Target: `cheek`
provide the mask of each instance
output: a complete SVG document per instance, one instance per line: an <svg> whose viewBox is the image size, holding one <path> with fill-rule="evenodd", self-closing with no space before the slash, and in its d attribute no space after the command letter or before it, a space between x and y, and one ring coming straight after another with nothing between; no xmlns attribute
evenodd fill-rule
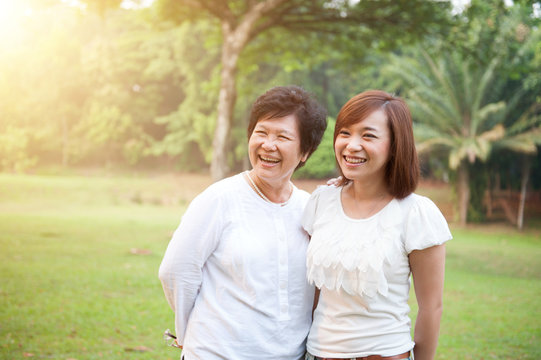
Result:
<svg viewBox="0 0 541 360"><path fill-rule="evenodd" d="M253 154L257 151L258 147L257 141L256 141L252 138L251 137L248 143L248 153L249 157L251 157L256 156Z"/></svg>
<svg viewBox="0 0 541 360"><path fill-rule="evenodd" d="M336 156L340 156L340 153L343 149L345 147L344 142L343 140L337 139L334 144L334 151Z"/></svg>
<svg viewBox="0 0 541 360"><path fill-rule="evenodd" d="M248 148L251 149L256 147L259 146L260 141L261 142L259 138L256 134L252 134L248 140Z"/></svg>
<svg viewBox="0 0 541 360"><path fill-rule="evenodd" d="M334 146L335 160L338 162L340 162L341 158L341 154L340 145L337 141Z"/></svg>
<svg viewBox="0 0 541 360"><path fill-rule="evenodd" d="M391 152L390 145L388 144L384 147L382 147L381 151L384 155L385 153L385 162L387 162L389 161L391 156Z"/></svg>

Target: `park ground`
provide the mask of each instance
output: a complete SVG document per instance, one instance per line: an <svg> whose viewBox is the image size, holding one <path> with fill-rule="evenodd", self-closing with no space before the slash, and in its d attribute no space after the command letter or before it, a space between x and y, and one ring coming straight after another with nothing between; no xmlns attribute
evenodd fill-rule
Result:
<svg viewBox="0 0 541 360"><path fill-rule="evenodd" d="M190 200L212 182L208 176L192 174L113 174L88 170L69 174L0 175L0 354L0 359L179 359L178 350L163 345L162 334L167 327L173 329L173 315L164 298L157 275L158 267L168 242ZM527 213L525 230L521 232L502 221L460 227L453 222L452 192L447 184L423 182L418 192L433 199L448 219L454 238L447 246L445 301L437 359L541 359L541 229L538 212ZM295 180L298 187L311 191L322 181ZM412 317L414 321L416 307L412 291ZM535 203L526 208L535 210Z"/></svg>

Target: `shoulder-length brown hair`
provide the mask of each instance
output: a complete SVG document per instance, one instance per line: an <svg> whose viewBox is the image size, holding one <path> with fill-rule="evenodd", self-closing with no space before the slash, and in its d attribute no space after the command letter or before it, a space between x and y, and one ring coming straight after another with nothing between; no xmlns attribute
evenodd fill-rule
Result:
<svg viewBox="0 0 541 360"><path fill-rule="evenodd" d="M341 129L350 126L363 120L375 111L382 110L386 114L391 137L389 158L386 167L385 178L389 192L396 198L401 199L409 195L416 189L419 178L419 163L414 140L411 114L405 102L400 98L379 90L369 90L352 97L342 108L337 117L334 133L334 144ZM338 167L342 180L341 185L347 184L350 180L346 178L340 168Z"/></svg>

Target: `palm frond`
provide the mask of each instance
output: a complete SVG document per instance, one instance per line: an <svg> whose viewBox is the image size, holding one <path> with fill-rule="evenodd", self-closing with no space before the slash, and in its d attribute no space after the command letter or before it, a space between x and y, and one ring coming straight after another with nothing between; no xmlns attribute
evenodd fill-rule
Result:
<svg viewBox="0 0 541 360"><path fill-rule="evenodd" d="M495 143L495 146L502 149L508 149L516 152L528 154L537 154L537 146L541 145L541 127L537 127L526 132L523 132L513 136L506 137L499 141Z"/></svg>
<svg viewBox="0 0 541 360"><path fill-rule="evenodd" d="M416 142L416 147L417 151L421 154L430 151L437 147L450 148L452 148L454 143L451 139L443 137L440 137L436 138L432 138L421 141Z"/></svg>
<svg viewBox="0 0 541 360"><path fill-rule="evenodd" d="M536 126L541 125L541 110L541 102L539 102L531 105L508 129L508 133L512 135L520 133L525 131Z"/></svg>
<svg viewBox="0 0 541 360"><path fill-rule="evenodd" d="M459 109L460 107L458 100L456 97L456 91L453 91L453 87L449 81L450 77L446 76L446 72L444 62L441 67L438 67L434 61L427 52L421 49L421 53L429 68L431 72L434 76L438 83L444 91L445 95L448 96L455 109Z"/></svg>
<svg viewBox="0 0 541 360"><path fill-rule="evenodd" d="M504 138L506 132L504 127L502 124L498 124L491 129L480 134L477 138L488 142L493 142L501 139Z"/></svg>

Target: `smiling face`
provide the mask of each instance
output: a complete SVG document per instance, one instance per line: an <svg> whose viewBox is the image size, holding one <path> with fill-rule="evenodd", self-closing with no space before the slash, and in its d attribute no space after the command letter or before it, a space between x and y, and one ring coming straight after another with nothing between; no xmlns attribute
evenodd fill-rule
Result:
<svg viewBox="0 0 541 360"><path fill-rule="evenodd" d="M302 161L306 161L307 155L301 153L301 142L296 119L294 115L287 115L287 116L276 118L266 118L258 121L249 139L249 156L251 164L258 178L270 184L288 182L298 164Z"/></svg>
<svg viewBox="0 0 541 360"><path fill-rule="evenodd" d="M344 127L339 130L336 138L334 147L337 161L344 176L348 179L362 181L378 181L385 182L385 175L386 165L389 159L391 135L388 124L387 116L383 110L376 110L360 121Z"/></svg>

